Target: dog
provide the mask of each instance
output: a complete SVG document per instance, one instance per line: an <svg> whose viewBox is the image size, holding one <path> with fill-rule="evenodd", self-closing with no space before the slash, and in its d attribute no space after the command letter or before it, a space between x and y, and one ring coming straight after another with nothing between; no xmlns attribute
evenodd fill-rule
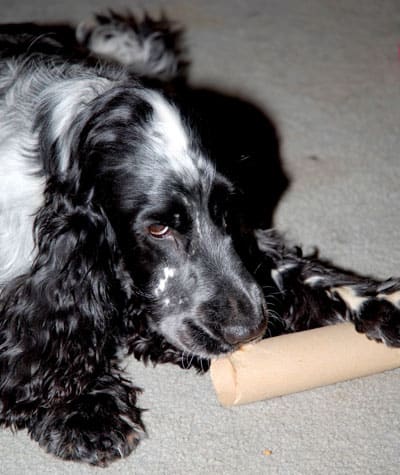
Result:
<svg viewBox="0 0 400 475"><path fill-rule="evenodd" d="M121 360L130 354L146 362L172 363L206 372L211 358L231 352L243 344L274 334L302 330L341 321L353 321L357 330L389 345L400 346L399 280L381 282L351 274L285 244L279 233L262 227L263 202L240 181L242 156L229 167L216 157L210 158L209 146L192 116L185 81L186 60L177 27L165 19L123 17L111 12L77 28L28 25L4 25L0 33L0 424L15 429L25 429L48 452L62 458L103 466L132 452L145 433L137 400L139 389L120 371Z"/></svg>

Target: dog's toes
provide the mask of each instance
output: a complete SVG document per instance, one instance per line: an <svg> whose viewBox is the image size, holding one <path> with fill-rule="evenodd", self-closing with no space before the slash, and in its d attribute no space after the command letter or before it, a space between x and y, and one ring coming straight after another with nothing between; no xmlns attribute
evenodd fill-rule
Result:
<svg viewBox="0 0 400 475"><path fill-rule="evenodd" d="M381 298L370 298L360 307L355 324L358 331L366 333L369 338L382 342L389 346L400 347L400 309L388 300Z"/></svg>

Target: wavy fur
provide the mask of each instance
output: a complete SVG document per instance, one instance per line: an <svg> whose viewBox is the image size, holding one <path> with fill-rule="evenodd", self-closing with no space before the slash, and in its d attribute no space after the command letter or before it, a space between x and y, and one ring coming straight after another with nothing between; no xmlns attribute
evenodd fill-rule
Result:
<svg viewBox="0 0 400 475"><path fill-rule="evenodd" d="M78 43L71 29L19 25L0 28L0 374L1 424L24 429L48 451L67 460L78 460L102 466L131 452L145 433L136 399L140 390L125 378L118 364L129 353L146 362L168 362L207 371L210 357L232 351L245 342L273 333L299 330L348 319L371 337L399 347L399 284L395 280L383 283L354 276L286 247L279 235L266 231L253 232L256 224L266 222L261 198L264 179L280 187L265 186L265 195L274 203L287 182L267 173L259 174L255 154L246 155L246 144L232 141L232 164L218 158L209 149L216 131L199 133L189 116L191 97L205 110L198 92L191 96L188 88L168 94L171 84L153 85L138 76L171 80L181 73L183 64L175 31L166 21L136 20L115 15L97 17L97 23L78 27ZM277 135L268 121L267 127L250 127L272 137L273 158L278 154ZM96 60L96 54L113 58L114 64ZM113 50L125 43L124 60ZM231 110L226 123L233 124ZM266 331L268 315L272 322Z"/></svg>

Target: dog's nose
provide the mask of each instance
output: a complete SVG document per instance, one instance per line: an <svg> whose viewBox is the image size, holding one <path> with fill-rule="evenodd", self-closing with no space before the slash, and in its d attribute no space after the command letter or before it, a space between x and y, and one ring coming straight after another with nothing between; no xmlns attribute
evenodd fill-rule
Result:
<svg viewBox="0 0 400 475"><path fill-rule="evenodd" d="M228 325L224 328L223 332L223 336L226 342L230 344L235 346L241 344L247 343L259 337L263 334L265 330L267 325L267 319L262 319L259 324L254 326L240 325Z"/></svg>

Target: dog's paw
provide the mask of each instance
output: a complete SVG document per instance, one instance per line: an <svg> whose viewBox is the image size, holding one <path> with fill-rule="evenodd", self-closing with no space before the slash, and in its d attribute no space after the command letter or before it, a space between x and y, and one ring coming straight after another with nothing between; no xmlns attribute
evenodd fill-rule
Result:
<svg viewBox="0 0 400 475"><path fill-rule="evenodd" d="M375 292L370 291L366 294L360 291L358 286L344 286L336 288L335 292L345 303L351 312L351 319L354 323L357 331L364 333L371 339L382 342L389 346L400 347L400 290L398 290L399 282L389 281L378 286Z"/></svg>
<svg viewBox="0 0 400 475"><path fill-rule="evenodd" d="M112 461L129 455L136 447L145 434L143 425L141 421L141 411L134 406L113 395L104 392L95 394L81 396L76 400L64 405L49 409L40 413L29 429L31 436L48 452L67 460L80 461L99 466L106 466Z"/></svg>
<svg viewBox="0 0 400 475"><path fill-rule="evenodd" d="M357 330L361 332L366 333L369 338L382 342L389 346L400 347L400 310L389 302L383 299L370 299L361 307L357 321L355 323Z"/></svg>

